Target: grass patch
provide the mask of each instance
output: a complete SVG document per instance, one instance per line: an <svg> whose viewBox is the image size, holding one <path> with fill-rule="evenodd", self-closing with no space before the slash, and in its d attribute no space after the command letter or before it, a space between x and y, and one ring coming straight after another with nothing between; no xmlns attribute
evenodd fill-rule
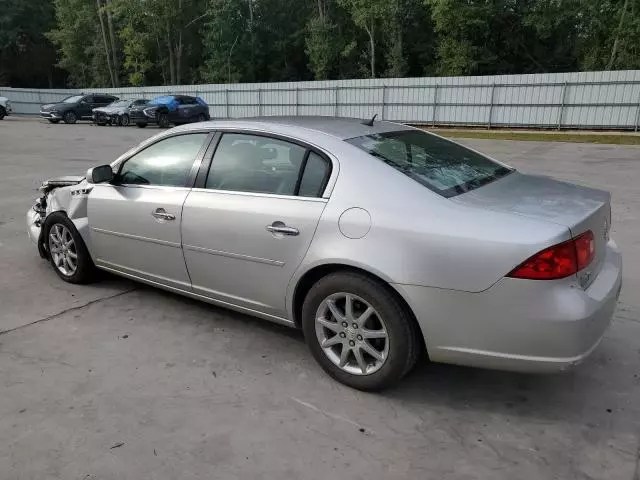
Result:
<svg viewBox="0 0 640 480"><path fill-rule="evenodd" d="M635 145L640 145L640 135L610 134L587 133L583 134L577 133L559 133L503 131L462 130L430 129L426 129L444 137L478 139L510 140L523 141L538 141L561 142L606 144Z"/></svg>

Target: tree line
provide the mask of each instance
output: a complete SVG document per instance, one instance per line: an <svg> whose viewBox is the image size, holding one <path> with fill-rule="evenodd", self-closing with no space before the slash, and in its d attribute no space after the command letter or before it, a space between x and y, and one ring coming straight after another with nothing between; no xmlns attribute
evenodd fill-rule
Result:
<svg viewBox="0 0 640 480"><path fill-rule="evenodd" d="M0 15L0 83L17 87L72 86L81 88L204 83L267 82L375 77L506 74L640 68L640 0L3 0Z"/></svg>

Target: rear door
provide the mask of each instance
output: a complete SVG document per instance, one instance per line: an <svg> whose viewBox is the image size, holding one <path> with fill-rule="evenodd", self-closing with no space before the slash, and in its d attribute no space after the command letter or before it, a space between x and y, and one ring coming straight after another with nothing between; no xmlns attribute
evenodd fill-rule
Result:
<svg viewBox="0 0 640 480"><path fill-rule="evenodd" d="M158 141L132 156L120 165L115 181L111 184L96 184L89 197L88 214L94 260L97 265L118 272L183 290L190 290L190 281L182 254L180 225L182 220L182 209L197 169L210 139L210 133L199 132L171 136Z"/></svg>
<svg viewBox="0 0 640 480"><path fill-rule="evenodd" d="M92 110L97 106L95 103L95 97L92 95L88 95L82 98L77 107L78 112L78 116L82 118L92 117Z"/></svg>
<svg viewBox="0 0 640 480"><path fill-rule="evenodd" d="M174 114L175 118L171 120L179 122L188 122L196 114L195 110L198 104L195 99L187 96L180 96L182 97L177 97L178 107Z"/></svg>
<svg viewBox="0 0 640 480"><path fill-rule="evenodd" d="M286 318L285 293L290 279L307 252L320 217L327 201L321 197L332 168L331 162L327 157L296 142L262 135L229 132L222 134L214 154L208 174L190 193L184 205L182 221L182 237L184 253L194 291L218 301L281 318Z"/></svg>

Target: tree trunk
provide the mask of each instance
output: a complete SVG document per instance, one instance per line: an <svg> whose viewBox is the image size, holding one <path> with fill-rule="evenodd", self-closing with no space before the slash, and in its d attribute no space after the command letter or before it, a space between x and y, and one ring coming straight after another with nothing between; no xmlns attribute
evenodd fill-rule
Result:
<svg viewBox="0 0 640 480"><path fill-rule="evenodd" d="M364 28L369 36L370 44L370 60L371 78L376 78L375 63L375 46L374 33L375 24L372 19L370 27L365 26Z"/></svg>
<svg viewBox="0 0 640 480"><path fill-rule="evenodd" d="M101 0L96 0L97 7L97 11L99 19L102 37L106 56L107 66L111 80L112 87L115 87L115 79L111 65L110 54L107 39L104 22L102 15L102 9Z"/></svg>
<svg viewBox="0 0 640 480"><path fill-rule="evenodd" d="M629 0L625 0L622 10L620 19L611 53L610 59L607 66L607 70L611 70L615 61L616 56L619 45L619 41L622 31L624 24L625 17L628 6Z"/></svg>
<svg viewBox="0 0 640 480"><path fill-rule="evenodd" d="M173 47L171 39L170 30L170 26L167 20L166 29L166 38L169 60L169 67L170 79L171 85L176 85L176 72L175 67Z"/></svg>
<svg viewBox="0 0 640 480"><path fill-rule="evenodd" d="M182 63L183 43L183 29L182 24L179 27L178 44L175 49L175 58L176 80L176 84L181 84L181 67ZM179 0L178 5L178 11L182 14L182 0Z"/></svg>
<svg viewBox="0 0 640 480"><path fill-rule="evenodd" d="M158 63L160 64L161 69L161 73L163 80L163 84L166 85L167 83L167 79L165 65L164 59L160 58ZM162 50L160 41L159 37L156 36L156 40L158 51L158 55L161 55Z"/></svg>
<svg viewBox="0 0 640 480"><path fill-rule="evenodd" d="M112 60L113 70L114 71L113 76L115 84L114 86L119 87L120 85L120 69L116 46L116 41L113 24L111 11L107 8L106 12L109 36L111 47ZM107 0L107 3L111 3L111 0Z"/></svg>
<svg viewBox="0 0 640 480"><path fill-rule="evenodd" d="M251 56L251 60L250 64L251 72L251 80L254 81L256 80L255 75L255 44L254 25L254 21L253 0L248 0L249 12L249 30L250 34Z"/></svg>

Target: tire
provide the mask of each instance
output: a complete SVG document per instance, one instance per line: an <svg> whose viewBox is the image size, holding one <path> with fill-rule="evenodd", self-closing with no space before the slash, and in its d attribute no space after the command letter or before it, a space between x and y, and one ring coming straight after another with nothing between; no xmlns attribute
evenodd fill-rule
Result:
<svg viewBox="0 0 640 480"><path fill-rule="evenodd" d="M122 126L126 127L129 126L130 122L130 118L129 118L128 114L124 114L120 117L119 118L119 125Z"/></svg>
<svg viewBox="0 0 640 480"><path fill-rule="evenodd" d="M55 124L59 123L60 120L56 119L47 119L49 123Z"/></svg>
<svg viewBox="0 0 640 480"><path fill-rule="evenodd" d="M44 241L47 249L50 262L57 275L66 282L77 284L84 284L89 283L95 279L97 270L91 258L84 242L82 238L71 221L64 213L58 212L54 212L47 219L45 223ZM67 255L76 255L75 264L75 269L68 268L73 265L73 258L69 256L65 259L60 258L66 256L65 253L57 253L56 248L60 249L60 243L55 240L57 238L62 238L67 244L68 240L72 240L72 244L67 247Z"/></svg>
<svg viewBox="0 0 640 480"><path fill-rule="evenodd" d="M77 115L72 111L67 111L64 115L63 117L63 121L67 124L75 124L77 121Z"/></svg>
<svg viewBox="0 0 640 480"><path fill-rule="evenodd" d="M349 272L337 272L322 278L310 289L304 301L302 311L302 327L307 345L315 359L326 372L337 381L356 389L366 391L375 391L387 388L398 382L415 365L421 345L417 326L411 314L386 285L361 274ZM353 317L343 320L353 320L352 327L339 327L343 323L328 309L323 311L328 300L335 299L334 304L343 315L347 313L345 307L340 306L341 296L347 296L355 300L353 304ZM355 348L345 347L352 352L347 354L348 361L343 368L336 363L347 343ZM371 307L374 312L357 328L358 316ZM328 333L333 336L324 339L334 343L326 349L322 347L320 337ZM331 329L320 326L317 317L323 318L332 325ZM377 360L367 352L372 348L384 359ZM358 348L361 364L355 354ZM386 334L386 339L376 338ZM368 349L359 349L360 345Z"/></svg>
<svg viewBox="0 0 640 480"><path fill-rule="evenodd" d="M4 107L2 106L0 106L0 120L3 120L6 115L6 111Z"/></svg>
<svg viewBox="0 0 640 480"><path fill-rule="evenodd" d="M206 116L202 113L200 114L199 114L197 118L197 122L202 122L206 121Z"/></svg>
<svg viewBox="0 0 640 480"><path fill-rule="evenodd" d="M139 128L145 128L147 125L147 123L136 123L136 126Z"/></svg>
<svg viewBox="0 0 640 480"><path fill-rule="evenodd" d="M164 113L159 113L157 116L157 121L158 127L163 128L168 128L169 126L169 118L168 114Z"/></svg>

